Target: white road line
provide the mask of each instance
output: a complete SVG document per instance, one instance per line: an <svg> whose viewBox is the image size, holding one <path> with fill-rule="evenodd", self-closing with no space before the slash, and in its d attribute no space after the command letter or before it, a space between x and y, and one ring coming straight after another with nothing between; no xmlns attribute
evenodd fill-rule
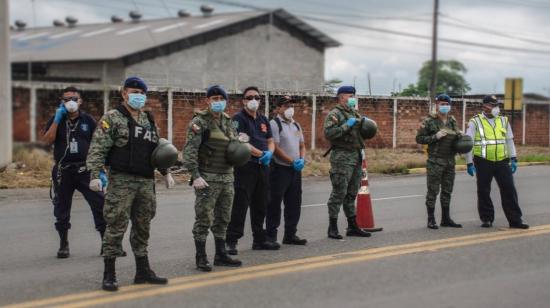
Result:
<svg viewBox="0 0 550 308"><path fill-rule="evenodd" d="M178 23L171 25L159 28L153 30L154 33L158 33L163 32L177 28L183 26L187 24L186 22L182 22Z"/></svg>
<svg viewBox="0 0 550 308"><path fill-rule="evenodd" d="M61 38L67 36L73 35L81 32L81 30L73 30L75 31L71 31L54 35L50 36L51 39L56 39Z"/></svg>
<svg viewBox="0 0 550 308"><path fill-rule="evenodd" d="M424 195L406 195L402 196L388 197L380 198L376 198L370 200L372 201L376 201L393 200L398 199L415 198L424 197ZM324 206L328 205L326 203L322 203L320 204L316 204L302 205L302 208L315 207Z"/></svg>
<svg viewBox="0 0 550 308"><path fill-rule="evenodd" d="M38 33L27 36L21 37L17 40L21 41L24 41L33 39L41 37L46 36L50 33L48 32L40 32L42 33Z"/></svg>
<svg viewBox="0 0 550 308"><path fill-rule="evenodd" d="M221 20L217 20L210 22L206 23L193 27L195 29L200 29L212 26L216 24L217 24L221 23L225 21L225 19L219 19Z"/></svg>
<svg viewBox="0 0 550 308"><path fill-rule="evenodd" d="M108 32L112 31L115 29L113 28L105 28L103 29L102 29L94 31L81 35L81 37L85 38L94 36Z"/></svg>
<svg viewBox="0 0 550 308"><path fill-rule="evenodd" d="M143 25L145 26L141 26L128 29L117 32L116 35L123 35L135 32L146 29L149 27L147 26Z"/></svg>

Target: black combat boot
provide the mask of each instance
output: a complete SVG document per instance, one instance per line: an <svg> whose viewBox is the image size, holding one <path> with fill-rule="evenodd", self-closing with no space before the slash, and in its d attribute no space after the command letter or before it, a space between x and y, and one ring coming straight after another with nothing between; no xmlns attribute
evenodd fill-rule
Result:
<svg viewBox="0 0 550 308"><path fill-rule="evenodd" d="M329 220L328 237L334 239L343 239L343 238L339 233L337 221L337 218L330 218Z"/></svg>
<svg viewBox="0 0 550 308"><path fill-rule="evenodd" d="M60 238L60 247L57 253L57 258L67 258L70 256L68 238L68 230L60 230L58 231Z"/></svg>
<svg viewBox="0 0 550 308"><path fill-rule="evenodd" d="M455 223L450 217L450 208L448 207L442 207L442 219L440 225L442 227L462 228L462 225L460 224Z"/></svg>
<svg viewBox="0 0 550 308"><path fill-rule="evenodd" d="M147 256L135 256L136 266L136 274L134 280L134 284L142 284L146 283L153 284L168 284L168 279L157 276L153 270L151 270Z"/></svg>
<svg viewBox="0 0 550 308"><path fill-rule="evenodd" d="M118 289L118 283L116 277L115 266L115 262L116 258L114 257L104 257L104 274L102 284L102 289L106 291L117 291Z"/></svg>
<svg viewBox="0 0 550 308"><path fill-rule="evenodd" d="M205 249L206 242L204 241L199 241L195 240L196 252L196 268L201 271L208 272L209 272L213 269L208 261Z"/></svg>
<svg viewBox="0 0 550 308"><path fill-rule="evenodd" d="M215 243L216 251L214 261L214 265L217 266L240 267L242 263L240 260L236 259L232 259L227 253L225 245L225 240L223 239L215 239Z"/></svg>
<svg viewBox="0 0 550 308"><path fill-rule="evenodd" d="M433 208L427 207L428 217L427 227L430 229L439 229L439 228L436 222L434 214L435 212L435 208Z"/></svg>
<svg viewBox="0 0 550 308"><path fill-rule="evenodd" d="M357 223L356 222L356 216L351 217L347 218L348 223L348 227L346 232L346 236L366 237L370 237L371 233L365 231L358 227Z"/></svg>

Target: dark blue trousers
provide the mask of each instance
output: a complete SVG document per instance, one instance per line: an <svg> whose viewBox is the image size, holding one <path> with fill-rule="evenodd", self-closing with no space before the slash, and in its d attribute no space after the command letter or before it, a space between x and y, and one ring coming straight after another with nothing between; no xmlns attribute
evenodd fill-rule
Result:
<svg viewBox="0 0 550 308"><path fill-rule="evenodd" d="M60 231L64 231L71 228L70 219L73 195L75 190L81 192L91 209L96 230L102 232L105 230L106 224L103 218L104 194L101 192L95 192L89 189L90 177L90 173L83 168L78 166L62 168L62 170L59 174L57 164L52 171L52 175L54 191L54 197L52 201L54 206L54 215L56 219L55 226L56 230Z"/></svg>
<svg viewBox="0 0 550 308"><path fill-rule="evenodd" d="M507 219L510 224L517 224L522 223L522 212L519 205L517 192L514 184L512 172L509 163L508 159L502 161L496 162L489 161L478 157L474 157L474 163L476 168L478 204L478 210L481 221L494 221L494 207L490 196L492 179L495 178L499 188L500 192L503 210Z"/></svg>
<svg viewBox="0 0 550 308"><path fill-rule="evenodd" d="M294 236L297 231L297 226L301 215L302 195L302 187L301 172L295 171L293 167L285 166L273 163L270 173L270 200L268 204L266 218L266 233L269 238L273 240L277 240L277 232L281 222L281 202L284 202L284 206L285 236Z"/></svg>

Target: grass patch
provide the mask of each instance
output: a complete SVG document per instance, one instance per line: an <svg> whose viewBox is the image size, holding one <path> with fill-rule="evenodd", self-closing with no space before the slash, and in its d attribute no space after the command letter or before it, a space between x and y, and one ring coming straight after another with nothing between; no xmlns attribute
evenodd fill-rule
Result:
<svg viewBox="0 0 550 308"><path fill-rule="evenodd" d="M51 171L53 164L52 154L42 149L23 146L15 146L13 153L13 163L9 164L4 170L0 171L0 189L13 188L24 188L47 187L50 185Z"/></svg>

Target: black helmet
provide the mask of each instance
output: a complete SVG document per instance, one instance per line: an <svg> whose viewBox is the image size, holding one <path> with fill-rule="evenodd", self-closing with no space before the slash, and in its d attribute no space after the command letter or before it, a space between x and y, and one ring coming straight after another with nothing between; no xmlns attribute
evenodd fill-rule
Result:
<svg viewBox="0 0 550 308"><path fill-rule="evenodd" d="M240 167L246 164L249 160L251 156L251 152L249 147L247 143L240 142L240 141L236 139L231 141L230 141L227 147L226 152L226 156L227 162L231 165L236 167Z"/></svg>
<svg viewBox="0 0 550 308"><path fill-rule="evenodd" d="M368 118L362 118L361 121L359 131L362 138L366 140L369 139L373 138L376 134L378 129L376 122Z"/></svg>
<svg viewBox="0 0 550 308"><path fill-rule="evenodd" d="M162 169L166 169L172 166L176 163L178 156L178 151L174 145L164 138L160 138L157 146L154 150L151 156L151 163L154 168Z"/></svg>
<svg viewBox="0 0 550 308"><path fill-rule="evenodd" d="M460 154L464 154L469 152L472 150L473 146L474 143L472 138L468 135L462 135L456 139L454 143L454 148L456 152Z"/></svg>

